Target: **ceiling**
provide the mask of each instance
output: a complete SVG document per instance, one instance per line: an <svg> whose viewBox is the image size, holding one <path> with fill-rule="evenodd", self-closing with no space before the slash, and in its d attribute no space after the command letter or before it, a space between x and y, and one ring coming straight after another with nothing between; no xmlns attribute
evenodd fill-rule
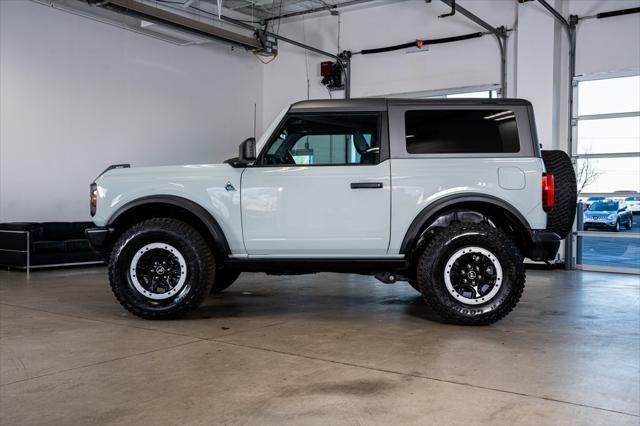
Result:
<svg viewBox="0 0 640 426"><path fill-rule="evenodd" d="M273 20L282 17L287 17L314 12L318 12L335 13L339 7L368 2L373 0L220 0L222 4L222 13L231 16L241 15L244 19L257 22ZM179 8L191 12L198 12L206 14L218 14L217 0L155 0L159 4L169 5L175 8ZM154 0L147 0L151 4Z"/></svg>
<svg viewBox="0 0 640 426"><path fill-rule="evenodd" d="M242 21L249 26L244 27L218 19L218 0L129 0L133 2L154 7L219 28L229 30L246 37L254 37L252 28L267 23L278 25L274 20L283 17L297 16L308 13L327 14L337 14L340 8L359 4L380 2L384 0L221 0L221 14L227 17ZM108 5L110 1L92 0L33 0L33 1L62 10L140 33L178 45L202 44L210 42L211 38L191 31L159 23L151 19L119 12L97 5Z"/></svg>

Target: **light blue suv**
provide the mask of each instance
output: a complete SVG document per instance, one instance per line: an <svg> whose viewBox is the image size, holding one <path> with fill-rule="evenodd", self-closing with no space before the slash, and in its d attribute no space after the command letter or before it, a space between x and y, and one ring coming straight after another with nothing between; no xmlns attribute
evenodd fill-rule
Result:
<svg viewBox="0 0 640 426"><path fill-rule="evenodd" d="M86 231L91 244L108 259L111 288L124 309L146 319L176 318L195 309L209 292L220 292L232 284L243 271L293 275L302 273L337 272L371 275L386 283L406 280L445 321L462 324L489 324L506 316L520 300L525 284L524 257L546 261L555 259L560 242L572 227L576 203L575 175L568 156L560 151L540 151L530 102L518 99L467 99L445 100L352 99L299 102L283 110L258 141L250 137L240 145L239 156L218 164L132 168L118 165L102 173L91 186L91 213L97 227Z"/></svg>

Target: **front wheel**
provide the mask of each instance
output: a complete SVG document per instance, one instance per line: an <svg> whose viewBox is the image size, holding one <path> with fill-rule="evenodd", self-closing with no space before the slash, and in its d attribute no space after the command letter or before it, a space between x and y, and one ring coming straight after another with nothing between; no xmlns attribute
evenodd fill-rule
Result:
<svg viewBox="0 0 640 426"><path fill-rule="evenodd" d="M109 265L109 277L113 293L122 306L134 315L147 319L167 319L180 317L196 309L209 292L210 283L215 279L215 261L212 253L202 235L189 225L178 220L167 218L154 218L138 223L123 233L114 246Z"/></svg>
<svg viewBox="0 0 640 426"><path fill-rule="evenodd" d="M505 233L487 224L456 223L438 233L425 247L418 260L417 270L418 282L426 303L446 322L464 325L488 325L505 317L516 305L521 297L525 283L525 274L523 258L516 246Z"/></svg>

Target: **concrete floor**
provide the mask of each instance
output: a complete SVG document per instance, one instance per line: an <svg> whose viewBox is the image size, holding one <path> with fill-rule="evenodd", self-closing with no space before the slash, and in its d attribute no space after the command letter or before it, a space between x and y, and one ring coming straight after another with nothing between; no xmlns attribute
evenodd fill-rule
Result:
<svg viewBox="0 0 640 426"><path fill-rule="evenodd" d="M0 271L0 423L4 425L33 424L266 424L607 424L640 424L640 280L638 276L556 271L530 271L524 298L512 314L494 326L477 328L445 325L432 320L418 294L406 284L384 285L369 277L327 274L295 277L274 277L247 273L222 296L213 297L189 319L167 322L142 321L124 312L111 296L104 267L32 273L28 280L24 273Z"/></svg>

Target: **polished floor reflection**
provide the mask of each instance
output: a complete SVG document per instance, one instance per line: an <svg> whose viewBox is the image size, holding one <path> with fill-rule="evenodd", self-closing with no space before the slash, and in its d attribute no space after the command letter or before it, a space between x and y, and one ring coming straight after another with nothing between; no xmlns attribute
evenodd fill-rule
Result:
<svg viewBox="0 0 640 426"><path fill-rule="evenodd" d="M462 327L437 323L416 292L407 284L386 285L366 276L327 274L286 277L246 274L224 294L212 297L193 316L181 321L144 321L127 314L115 301L108 287L105 267L24 274L0 270L0 424L223 424L608 424L640 424L640 280L638 276L566 271L528 271L527 289L519 306L504 320L490 327Z"/></svg>

